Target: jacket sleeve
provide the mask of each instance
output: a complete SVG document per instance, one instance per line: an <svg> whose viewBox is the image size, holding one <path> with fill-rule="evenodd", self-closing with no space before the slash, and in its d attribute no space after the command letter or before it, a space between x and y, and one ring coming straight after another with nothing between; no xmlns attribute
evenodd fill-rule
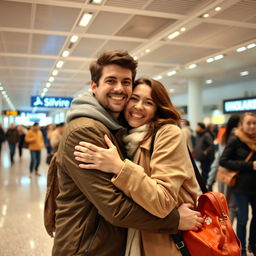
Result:
<svg viewBox="0 0 256 256"><path fill-rule="evenodd" d="M35 141L36 139L33 133L29 131L28 131L25 137L25 141L28 143L36 142Z"/></svg>
<svg viewBox="0 0 256 256"><path fill-rule="evenodd" d="M145 171L142 167L128 160L125 160L125 164L118 176L113 178L112 182L126 194L130 197L137 203L154 215L162 218L168 215L174 208L178 206L179 199L179 195L182 186L185 180L192 179L194 172L190 160L185 142L180 129L173 125L168 125L156 134L154 145L154 150L150 162L150 170ZM196 184L192 180L190 184L196 191L197 187ZM194 203L191 196L190 203ZM150 177L145 173L151 173Z"/></svg>
<svg viewBox="0 0 256 256"><path fill-rule="evenodd" d="M79 168L78 163L73 155L75 146L81 141L86 141L102 147L106 147L103 137L104 133L96 128L98 127L91 127L89 128L81 128L74 131L68 136L65 142L65 149L61 158L61 163L64 168L64 170L72 179L76 185L86 197L97 209L100 215L113 225L127 228L129 227L152 232L165 233L176 233L179 222L179 215L177 209L175 209L164 219L157 218L149 213L130 199L122 192L111 183L112 174L108 174L97 170L86 170ZM111 138L111 134L107 135Z"/></svg>
<svg viewBox="0 0 256 256"><path fill-rule="evenodd" d="M232 138L228 144L226 146L220 158L220 165L231 170L248 171L252 171L253 167L253 162L251 161L246 162L245 159L247 155L246 155L243 157L238 157L236 152L237 152L238 149L237 148L239 144L237 139L236 138Z"/></svg>
<svg viewBox="0 0 256 256"><path fill-rule="evenodd" d="M212 137L209 133L206 133L205 136L205 146L206 146L205 150L207 155L212 154L210 153L214 152L214 145Z"/></svg>

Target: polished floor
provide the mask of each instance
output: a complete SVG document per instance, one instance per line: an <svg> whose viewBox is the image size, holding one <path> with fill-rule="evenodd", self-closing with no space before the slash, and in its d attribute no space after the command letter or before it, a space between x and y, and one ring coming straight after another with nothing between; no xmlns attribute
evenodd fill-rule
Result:
<svg viewBox="0 0 256 256"><path fill-rule="evenodd" d="M43 223L43 214L44 200L46 188L46 175L48 166L45 162L46 153L43 152L41 164L39 168L41 176L33 176L30 180L29 175L29 163L30 155L28 150L24 148L22 157L20 160L16 150L15 161L13 165L10 164L7 145L3 145L0 163L0 256L50 256L53 240L45 231Z"/></svg>
<svg viewBox="0 0 256 256"><path fill-rule="evenodd" d="M47 233L44 228L43 219L43 211L46 186L46 177L48 166L45 161L46 157L46 151L42 149L42 157L39 169L41 176L37 177L34 174L30 180L29 175L29 165L30 155L28 150L24 148L21 160L16 149L15 161L13 165L10 164L9 155L9 151L5 143L3 147L0 160L0 256L50 256L53 240ZM216 185L214 191L218 190ZM236 220L234 223L234 229L236 225ZM248 254L246 255L250 256L253 254Z"/></svg>

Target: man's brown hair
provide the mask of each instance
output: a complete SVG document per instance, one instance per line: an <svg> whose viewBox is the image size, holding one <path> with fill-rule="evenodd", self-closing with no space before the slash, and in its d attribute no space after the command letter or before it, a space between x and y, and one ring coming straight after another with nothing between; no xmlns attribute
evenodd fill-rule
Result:
<svg viewBox="0 0 256 256"><path fill-rule="evenodd" d="M129 55L127 51L120 51L116 50L114 51L107 51L101 54L96 61L95 61L90 64L91 80L97 84L97 86L100 78L101 78L102 74L103 67L109 65L114 64L130 70L131 70L132 74L132 81L134 81L136 74L137 65L137 61L131 56Z"/></svg>

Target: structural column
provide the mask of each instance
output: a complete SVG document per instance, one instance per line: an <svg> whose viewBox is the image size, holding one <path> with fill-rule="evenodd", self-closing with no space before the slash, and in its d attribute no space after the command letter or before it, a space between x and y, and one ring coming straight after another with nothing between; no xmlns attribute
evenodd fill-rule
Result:
<svg viewBox="0 0 256 256"><path fill-rule="evenodd" d="M188 84L188 120L190 121L190 125L193 130L195 130L196 126L196 124L202 120L203 114L202 116L203 111L202 98L202 79L198 78L190 78Z"/></svg>

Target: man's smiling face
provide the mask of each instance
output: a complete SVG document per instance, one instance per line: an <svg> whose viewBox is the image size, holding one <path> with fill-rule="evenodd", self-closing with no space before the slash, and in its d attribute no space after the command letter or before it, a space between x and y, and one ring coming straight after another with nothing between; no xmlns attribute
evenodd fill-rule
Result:
<svg viewBox="0 0 256 256"><path fill-rule="evenodd" d="M131 70L122 67L115 64L111 64L103 67L101 79L100 77L98 86L93 80L91 84L92 91L99 102L113 117L118 118L119 114L123 110L125 105L130 97L132 92L132 74Z"/></svg>

